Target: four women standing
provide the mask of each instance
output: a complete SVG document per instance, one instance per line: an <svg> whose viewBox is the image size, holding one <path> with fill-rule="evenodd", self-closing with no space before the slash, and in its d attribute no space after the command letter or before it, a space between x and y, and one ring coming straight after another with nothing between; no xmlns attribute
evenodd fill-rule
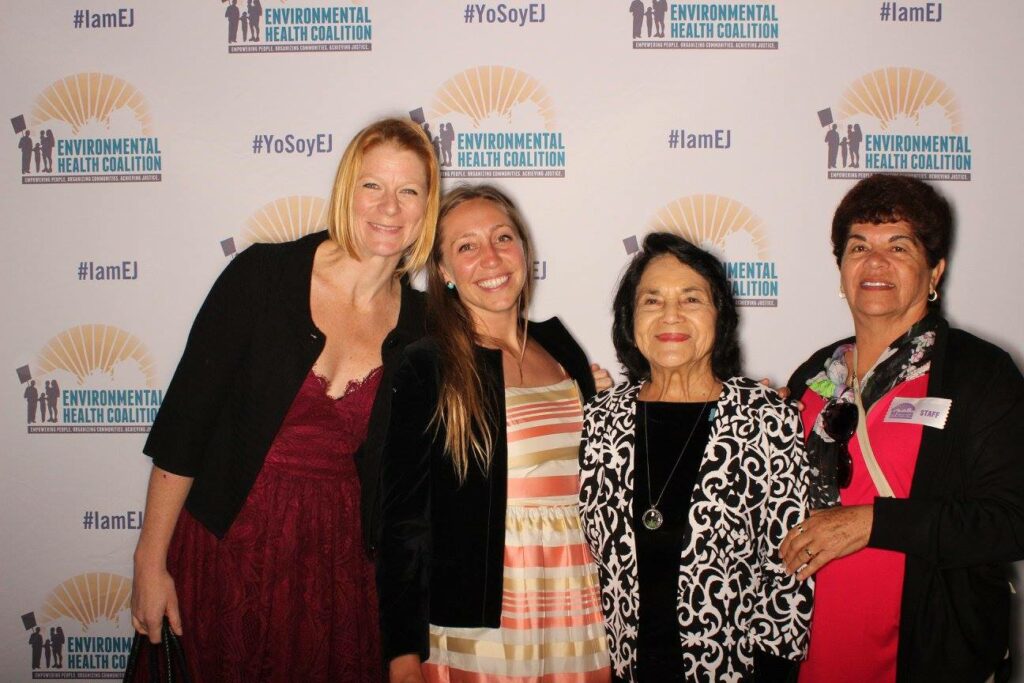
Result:
<svg viewBox="0 0 1024 683"><path fill-rule="evenodd" d="M845 197L833 222L833 245L857 335L816 353L789 382L805 420L774 392L741 376L735 305L721 263L674 234L652 233L629 265L615 299L613 340L628 381L598 396L585 354L557 319L528 323L533 257L526 226L513 200L492 186L462 186L439 201L437 160L419 126L391 118L361 130L343 155L332 197L330 230L285 245L253 245L226 268L203 305L146 446L154 461L132 595L133 625L156 641L164 615L185 639L196 680L378 680L383 656L391 681L608 681L644 681L784 681L807 652L814 574L820 581L803 681L1007 680L1009 588L1005 563L1024 557L1024 468L1012 454L1024 438L1024 380L1006 352L948 325L928 302L936 302L951 238L949 205L919 180L889 176L868 177ZM425 339L423 301L403 276L426 263L429 314Z"/></svg>

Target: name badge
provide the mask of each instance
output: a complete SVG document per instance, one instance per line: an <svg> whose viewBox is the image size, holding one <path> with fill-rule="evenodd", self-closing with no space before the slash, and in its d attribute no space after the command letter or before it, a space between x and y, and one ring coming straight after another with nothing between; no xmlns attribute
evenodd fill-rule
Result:
<svg viewBox="0 0 1024 683"><path fill-rule="evenodd" d="M884 422L891 422L913 424L918 424L939 429L944 429L952 403L950 399L929 397L917 398L907 398L895 397L892 402L884 418Z"/></svg>

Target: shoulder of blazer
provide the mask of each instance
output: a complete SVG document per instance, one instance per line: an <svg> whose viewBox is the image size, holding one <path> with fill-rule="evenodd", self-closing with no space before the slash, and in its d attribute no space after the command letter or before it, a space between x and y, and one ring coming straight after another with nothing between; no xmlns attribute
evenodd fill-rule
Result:
<svg viewBox="0 0 1024 683"><path fill-rule="evenodd" d="M597 392L586 354L582 348L560 320L556 316L546 320L529 323L528 334L544 347L564 368L569 375L578 383L584 403Z"/></svg>
<svg viewBox="0 0 1024 683"><path fill-rule="evenodd" d="M759 410L765 409L777 412L795 412L795 408L788 402L782 398L774 388L768 387L750 378L739 376L728 379L725 383L736 393L732 400L739 403L749 405Z"/></svg>

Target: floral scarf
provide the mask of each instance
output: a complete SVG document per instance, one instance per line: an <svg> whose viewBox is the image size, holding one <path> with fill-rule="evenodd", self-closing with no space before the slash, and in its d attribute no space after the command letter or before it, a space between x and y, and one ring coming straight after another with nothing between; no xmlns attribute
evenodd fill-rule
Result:
<svg viewBox="0 0 1024 683"><path fill-rule="evenodd" d="M891 344L883 353L861 381L861 398L866 412L876 402L899 384L918 378L929 371L939 320L938 315L930 314L912 326L908 332ZM806 443L810 468L810 505L812 509L837 506L840 501L836 473L837 445L824 429L823 420L824 408L817 416ZM820 395L829 403L854 402L853 386L848 383L851 374L846 362L847 352L853 353L854 344L841 344L824 363L824 369L806 382L809 389Z"/></svg>

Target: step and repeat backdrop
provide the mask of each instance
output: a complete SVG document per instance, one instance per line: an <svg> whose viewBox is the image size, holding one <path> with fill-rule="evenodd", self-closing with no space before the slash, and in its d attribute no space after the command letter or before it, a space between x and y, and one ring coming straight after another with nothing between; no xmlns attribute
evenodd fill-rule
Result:
<svg viewBox="0 0 1024 683"><path fill-rule="evenodd" d="M1015 279L1024 256L1020 221L1022 5L1014 0L693 3L670 0L488 1L206 0L136 3L126 0L5 0L0 42L3 115L10 121L0 158L4 264L0 276L3 301L0 484L0 521L4 549L0 571L0 680L116 678L130 640L131 555L142 520L149 460L140 452L198 307L212 281L232 257L254 242L290 240L322 227L335 167L351 134L378 116L403 115L422 123L434 142L446 184L491 180L518 199L538 245L536 319L560 314L596 361L617 370L610 339L610 295L629 255L650 229L674 229L721 255L740 303L747 372L781 382L814 348L852 331L827 238L833 206L858 178L881 169L931 179L954 201L960 229L945 288L946 311L956 324L996 341L1022 360L1024 318Z"/></svg>

